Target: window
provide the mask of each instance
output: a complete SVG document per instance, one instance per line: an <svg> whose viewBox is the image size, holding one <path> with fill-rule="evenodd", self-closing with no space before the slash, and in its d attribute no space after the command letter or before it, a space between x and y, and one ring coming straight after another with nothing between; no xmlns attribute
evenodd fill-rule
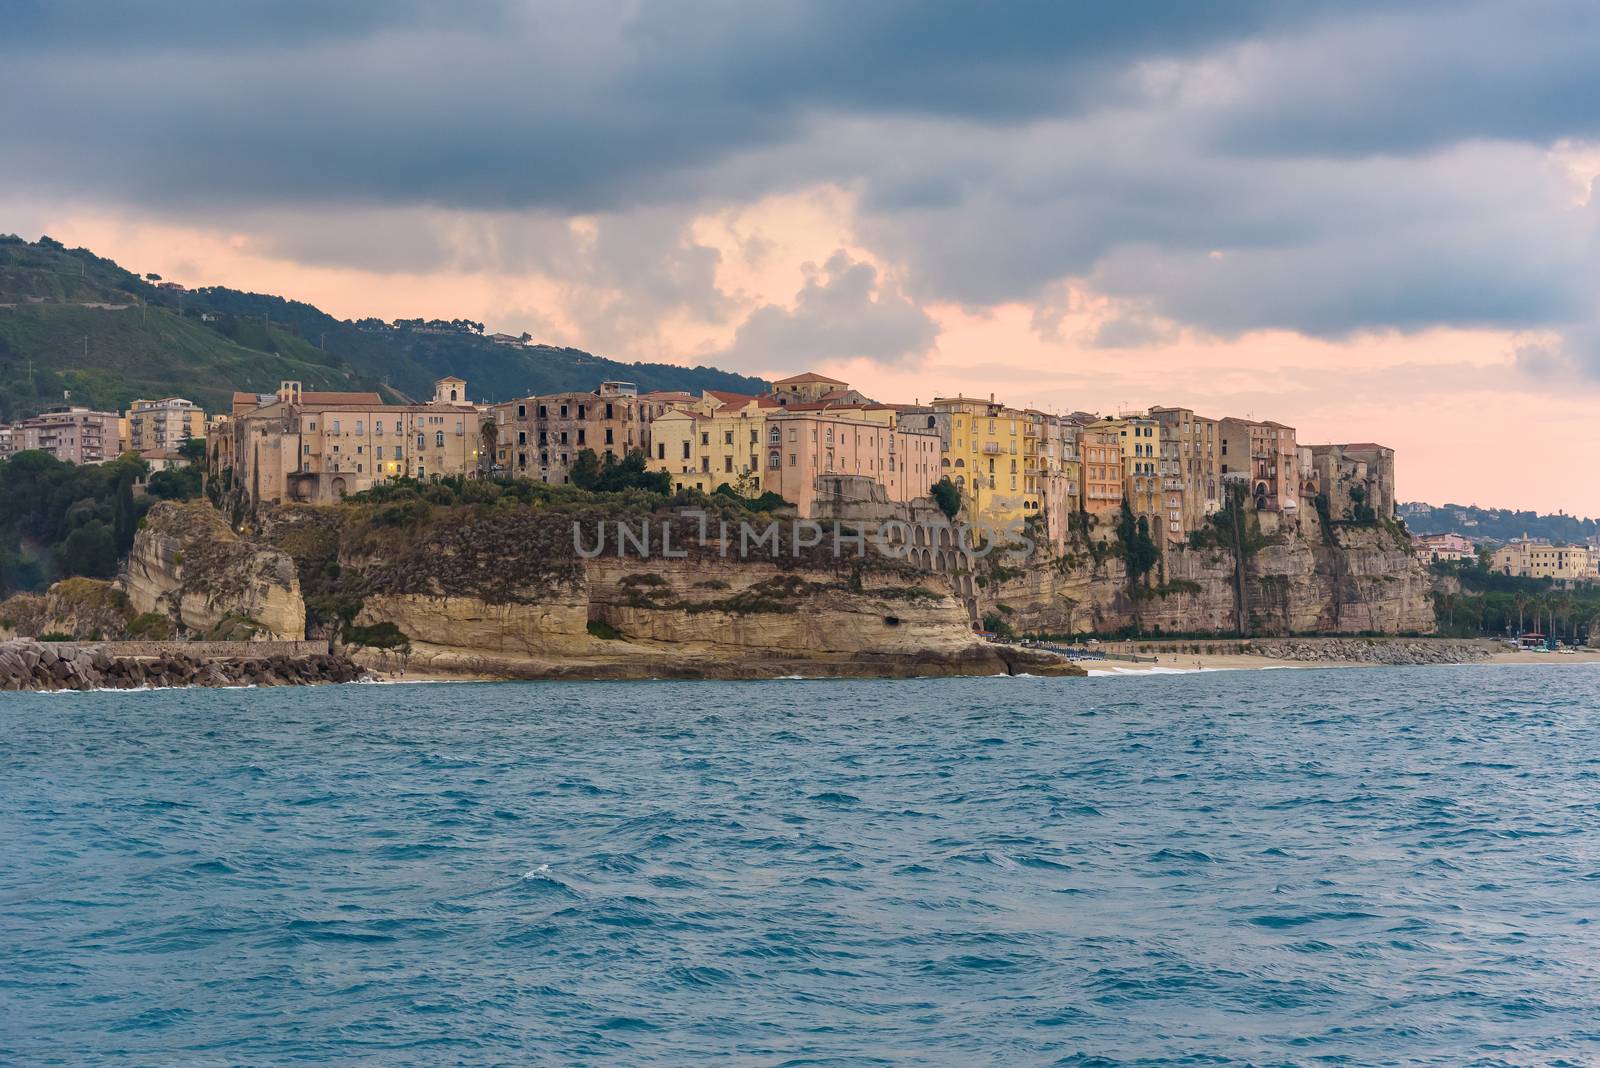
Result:
<svg viewBox="0 0 1600 1068"><path fill-rule="evenodd" d="M441 430L435 432L435 443L436 447L442 447L444 444L444 432Z"/></svg>
<svg viewBox="0 0 1600 1068"><path fill-rule="evenodd" d="M586 443L586 430L580 427L577 431L577 444L582 445Z"/></svg>
<svg viewBox="0 0 1600 1068"><path fill-rule="evenodd" d="M614 412L613 403L609 402L605 404L604 411L604 419L609 420L614 419Z"/></svg>
<svg viewBox="0 0 1600 1068"><path fill-rule="evenodd" d="M658 443L657 460L665 460L665 443Z"/></svg>
<svg viewBox="0 0 1600 1068"><path fill-rule="evenodd" d="M700 442L701 446L709 446L709 433L703 431L700 436Z"/></svg>
<svg viewBox="0 0 1600 1068"><path fill-rule="evenodd" d="M341 425L340 420L332 420L332 434L338 434L341 432Z"/></svg>
<svg viewBox="0 0 1600 1068"><path fill-rule="evenodd" d="M358 437L364 434L364 426L362 420L356 420L354 432Z"/></svg>
<svg viewBox="0 0 1600 1068"><path fill-rule="evenodd" d="M379 436L382 436L383 432L383 423L381 419L379 420L375 420L374 429L374 433Z"/></svg>
<svg viewBox="0 0 1600 1068"><path fill-rule="evenodd" d="M396 460L400 460L404 458L403 450L401 446L394 446L394 457Z"/></svg>
<svg viewBox="0 0 1600 1068"><path fill-rule="evenodd" d="M561 404L559 410L560 417L564 419L568 417L568 404Z"/></svg>
<svg viewBox="0 0 1600 1068"><path fill-rule="evenodd" d="M586 406L580 403L577 407L577 417L580 421L586 418Z"/></svg>
<svg viewBox="0 0 1600 1068"><path fill-rule="evenodd" d="M559 444L564 445L568 444L568 431L561 431L559 434Z"/></svg>
<svg viewBox="0 0 1600 1068"><path fill-rule="evenodd" d="M526 405L522 404L518 404L516 410L516 417L520 420L526 418Z"/></svg>
<svg viewBox="0 0 1600 1068"><path fill-rule="evenodd" d="M614 444L614 428L607 427L604 432L605 436L605 444L610 445Z"/></svg>
<svg viewBox="0 0 1600 1068"><path fill-rule="evenodd" d="M380 461L384 459L384 449L382 445L375 448L375 458Z"/></svg>
<svg viewBox="0 0 1600 1068"><path fill-rule="evenodd" d="M538 413L538 419L543 420L547 418L547 406L543 404L539 404L537 409Z"/></svg>
<svg viewBox="0 0 1600 1068"><path fill-rule="evenodd" d="M517 435L517 442L518 446L527 444L527 435L525 431L519 431ZM541 439L540 443L543 444L543 434L541 431Z"/></svg>
<svg viewBox="0 0 1600 1068"><path fill-rule="evenodd" d="M733 469L733 459L731 455L726 455L724 458L724 473L732 473Z"/></svg>
<svg viewBox="0 0 1600 1068"><path fill-rule="evenodd" d="M733 444L733 439L734 435L732 429L724 432L724 444L730 446Z"/></svg>
<svg viewBox="0 0 1600 1068"><path fill-rule="evenodd" d="M417 437L417 449L421 450L425 447L426 441L425 432L418 432Z"/></svg>

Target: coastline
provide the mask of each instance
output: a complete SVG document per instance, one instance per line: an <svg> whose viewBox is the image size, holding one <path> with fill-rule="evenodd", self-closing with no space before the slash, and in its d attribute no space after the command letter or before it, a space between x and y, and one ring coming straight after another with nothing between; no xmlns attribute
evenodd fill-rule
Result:
<svg viewBox="0 0 1600 1068"><path fill-rule="evenodd" d="M1600 649L1580 649L1571 654L1509 650L1494 652L1480 658L1438 663L1403 665L1374 660L1345 659L1307 660L1244 654L1190 654L1160 653L1154 662L1101 661L1085 662L1091 676L1102 677L1125 675L1189 673L1223 671L1326 668L1341 669L1404 666L1480 666L1527 665L1569 666L1600 663Z"/></svg>

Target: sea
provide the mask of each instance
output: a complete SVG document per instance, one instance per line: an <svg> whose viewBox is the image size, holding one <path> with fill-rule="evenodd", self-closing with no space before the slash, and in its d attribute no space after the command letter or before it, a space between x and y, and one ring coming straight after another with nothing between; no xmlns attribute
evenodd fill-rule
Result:
<svg viewBox="0 0 1600 1068"><path fill-rule="evenodd" d="M1168 1065L1600 1064L1600 668L1556 664L939 680L356 685L312 688L0 696L0 1064Z"/></svg>

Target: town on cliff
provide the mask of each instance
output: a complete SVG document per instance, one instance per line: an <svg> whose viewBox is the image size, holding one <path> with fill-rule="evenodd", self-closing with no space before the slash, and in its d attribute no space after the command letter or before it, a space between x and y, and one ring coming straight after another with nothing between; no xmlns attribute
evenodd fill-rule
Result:
<svg viewBox="0 0 1600 1068"><path fill-rule="evenodd" d="M1082 658L1109 655L1080 643L1089 636L1200 641L1272 636L1422 636L1437 631L1442 546L1419 543L1396 517L1394 450L1375 443L1301 444L1289 425L1162 406L1113 414L1054 413L965 396L883 403L820 373L775 381L764 393L639 391L627 381L497 403L474 403L463 378L441 378L425 403L388 403L377 393L315 391L285 380L275 393L234 392L230 410L208 416L183 398L139 402L123 416L72 409L39 415L1 436L6 453L78 451L58 459L90 464L130 448L142 456L152 495L178 497L148 508L113 579L73 579L0 603L0 636L315 642L372 670L480 677L755 678L787 675L1078 674ZM1532 546L1509 546L1499 568L1549 566ZM34 672L75 677L70 659L26 654ZM1559 563L1587 581L1599 556L1571 550ZM188 476L195 494L158 491L158 477ZM1321 661L1341 645L1277 654ZM1367 656L1439 657L1412 648ZM1477 657L1463 645L1449 659Z"/></svg>

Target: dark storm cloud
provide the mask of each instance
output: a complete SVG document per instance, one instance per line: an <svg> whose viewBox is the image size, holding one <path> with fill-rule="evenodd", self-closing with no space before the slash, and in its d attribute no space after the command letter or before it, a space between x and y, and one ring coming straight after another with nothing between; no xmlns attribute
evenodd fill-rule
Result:
<svg viewBox="0 0 1600 1068"><path fill-rule="evenodd" d="M1007 123L1093 107L1121 93L1115 75L1135 59L1184 54L1313 17L1317 4L1163 4L1149 0L1113 5L1030 2L1001 7L972 3L735 3L491 5L308 3L47 3L15 7L0 43L6 124L16 151L7 181L38 173L81 185L159 197L180 189L207 200L304 199L441 202L463 206L603 210L645 199L699 196L704 187L678 174L738 152L788 140L807 114L831 110L951 115Z"/></svg>
<svg viewBox="0 0 1600 1068"><path fill-rule="evenodd" d="M800 308L759 308L742 329L735 356L759 342L799 352L807 330L823 344L890 361L933 343L919 301L1040 303L1068 278L1133 307L1093 340L1112 347L1163 338L1173 322L1223 334L1274 326L1320 335L1452 325L1581 330L1598 271L1590 212L1564 200L1546 153L1554 141L1600 135L1600 8L1587 0L1389 4L1236 2L1014 3L813 2L553 3L99 3L30 1L5 6L0 55L0 191L53 192L206 222L299 213L275 243L310 260L420 270L445 263L495 270L527 263L603 294L585 314L634 337L667 310L727 314L714 254L687 235L696 211L826 182L857 193L859 242L898 269L891 293L846 264L802 293ZM474 241L397 233L406 212L479 213L485 221ZM596 244L575 244L556 222L569 213L601 215ZM360 219L395 219L364 233ZM827 339L827 315L847 324Z"/></svg>

